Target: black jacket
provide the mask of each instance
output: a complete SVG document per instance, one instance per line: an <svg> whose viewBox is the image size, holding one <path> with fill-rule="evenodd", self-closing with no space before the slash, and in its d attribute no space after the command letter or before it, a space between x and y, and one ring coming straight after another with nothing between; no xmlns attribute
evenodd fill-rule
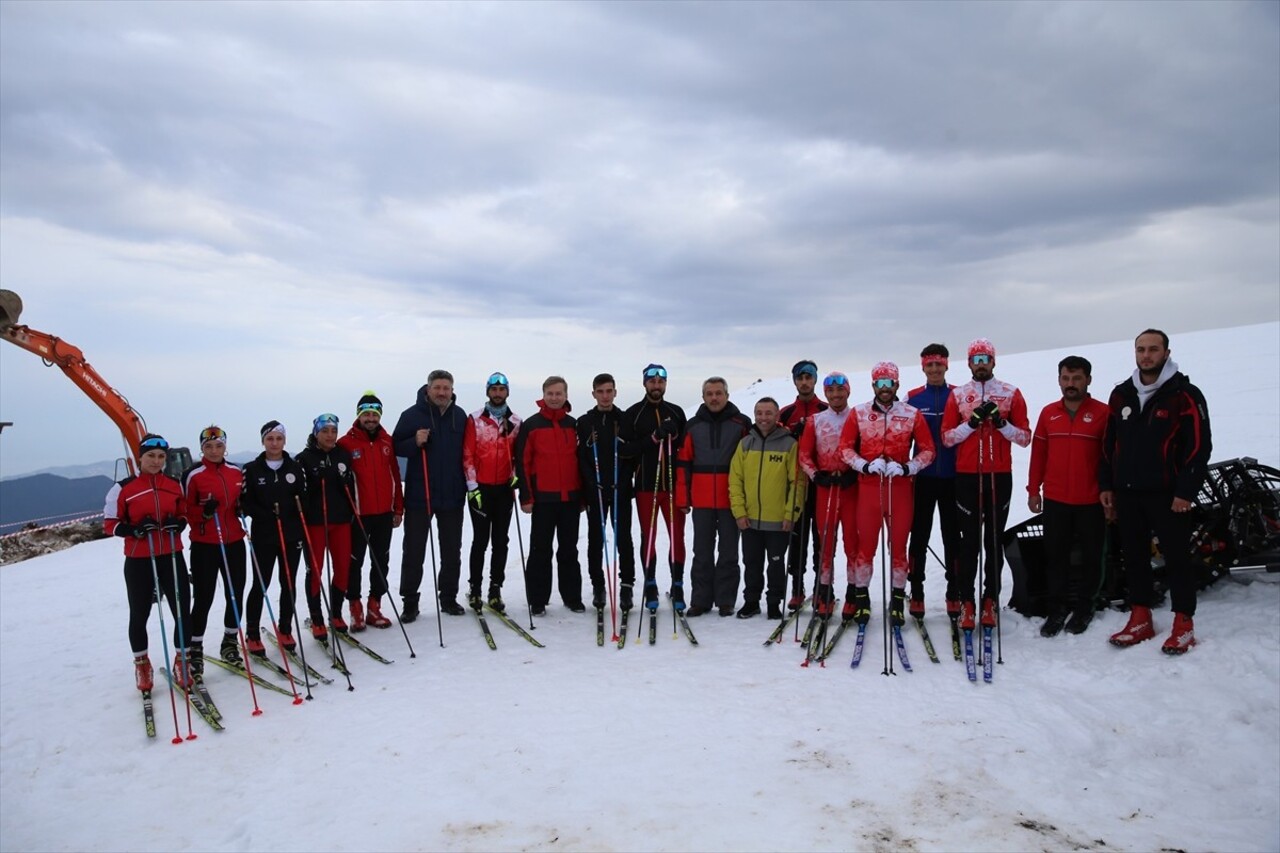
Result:
<svg viewBox="0 0 1280 853"><path fill-rule="evenodd" d="M1181 372L1175 372L1150 398L1145 409L1140 409L1137 390L1132 378L1116 386L1109 399L1110 412L1098 474L1100 490L1107 491L1119 489L1172 491L1173 496L1193 501L1204 482L1212 449L1210 424L1205 400L1199 389Z"/></svg>
<svg viewBox="0 0 1280 853"><path fill-rule="evenodd" d="M337 445L326 453L316 446L314 436L308 436L308 447L297 455L296 460L304 472L307 484L307 492L303 502L307 525L336 524L350 524L354 518L353 506L355 483L349 451Z"/></svg>
<svg viewBox="0 0 1280 853"><path fill-rule="evenodd" d="M241 498L241 507L252 522L251 534L255 541L267 540L278 545L279 532L276 528L277 509L287 544L299 541L303 536L303 525L297 509L297 500L306 501L306 476L304 470L288 453L284 453L281 467L274 471L267 465L265 451L242 468L244 480Z"/></svg>
<svg viewBox="0 0 1280 853"><path fill-rule="evenodd" d="M649 402L647 397L625 410L619 428L620 447L619 451L623 459L630 462L634 469L634 491L666 491L672 488L673 481L670 474L674 469L679 448L684 436L687 420L682 408L664 400L655 405ZM659 423L668 418L672 419L678 428L671 442L670 460L665 460L660 473L658 467L660 444L652 439Z"/></svg>
<svg viewBox="0 0 1280 853"><path fill-rule="evenodd" d="M612 493L615 482L615 458L620 500L629 500L631 496L631 482L633 475L633 461L615 452L621 444L621 425L623 410L617 407L605 412L596 407L585 413L577 421L580 470L584 489L589 500L594 503L597 499L597 458L598 462L600 493L604 495L606 503L612 503Z"/></svg>
<svg viewBox="0 0 1280 853"><path fill-rule="evenodd" d="M423 453L416 443L415 434L420 429L428 429L432 432L425 446L429 478L431 511L463 509L466 493L466 479L463 467L463 446L469 419L456 402L456 395L443 413L427 397L428 384L418 390L417 402L401 414L392 434L396 455L405 458L404 501L406 508L425 509L427 505L423 476Z"/></svg>

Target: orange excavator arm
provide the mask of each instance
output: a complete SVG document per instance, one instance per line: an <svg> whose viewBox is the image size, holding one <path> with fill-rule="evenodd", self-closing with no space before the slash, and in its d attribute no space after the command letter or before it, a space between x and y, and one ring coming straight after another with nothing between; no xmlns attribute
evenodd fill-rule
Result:
<svg viewBox="0 0 1280 853"><path fill-rule="evenodd" d="M107 383L103 378L85 359L82 350L55 336L16 323L22 303L12 291L0 291L0 337L39 356L48 365L57 365L119 428L129 452L126 461L130 474L136 474L141 439L147 432L145 421L122 394Z"/></svg>

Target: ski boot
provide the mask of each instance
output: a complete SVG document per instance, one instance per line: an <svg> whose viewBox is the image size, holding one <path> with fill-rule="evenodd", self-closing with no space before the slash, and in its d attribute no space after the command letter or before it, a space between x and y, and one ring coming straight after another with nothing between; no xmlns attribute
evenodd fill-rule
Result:
<svg viewBox="0 0 1280 853"><path fill-rule="evenodd" d="M622 583L620 586L620 609L623 611L630 611L633 607L633 584L629 583Z"/></svg>
<svg viewBox="0 0 1280 853"><path fill-rule="evenodd" d="M995 599L990 597L984 597L982 605L981 618L981 623L983 627L995 627L998 621L998 612L999 608Z"/></svg>
<svg viewBox="0 0 1280 853"><path fill-rule="evenodd" d="M669 594L671 602L674 609L678 612L685 610L685 601L682 581L673 581Z"/></svg>
<svg viewBox="0 0 1280 853"><path fill-rule="evenodd" d="M1173 627L1171 633L1162 646L1162 651L1169 655L1178 655L1185 654L1196 642L1192 617L1181 613L1175 613Z"/></svg>
<svg viewBox="0 0 1280 853"><path fill-rule="evenodd" d="M144 692L152 690L154 685L154 678L152 665L145 653L135 657L135 676L137 689Z"/></svg>
<svg viewBox="0 0 1280 853"><path fill-rule="evenodd" d="M499 587L491 586L489 590L488 600L488 604L491 609L499 613L505 613L505 604L501 596Z"/></svg>
<svg viewBox="0 0 1280 853"><path fill-rule="evenodd" d="M261 640L260 635L256 636L247 636L246 641L246 646L249 653L257 657L266 657L266 652L265 647Z"/></svg>
<svg viewBox="0 0 1280 853"><path fill-rule="evenodd" d="M351 623L350 630L353 632L360 632L366 630L366 619L363 610L361 601L357 599L349 601L349 605L351 616Z"/></svg>
<svg viewBox="0 0 1280 853"><path fill-rule="evenodd" d="M382 614L380 606L380 598L372 596L368 599L366 611L366 624L378 628L387 628L391 626L391 621Z"/></svg>
<svg viewBox="0 0 1280 853"><path fill-rule="evenodd" d="M829 618L833 612L834 606L834 598L832 585L828 583L819 583L815 595L815 601L814 606L816 614L823 619Z"/></svg>
<svg viewBox="0 0 1280 853"><path fill-rule="evenodd" d="M905 624L904 608L905 602L905 591L901 588L893 588L890 603L890 620L892 625L900 627ZM864 588L861 593L866 596L866 591Z"/></svg>
<svg viewBox="0 0 1280 853"><path fill-rule="evenodd" d="M655 580L646 579L644 586L644 606L652 612L656 612L658 605L658 594Z"/></svg>
<svg viewBox="0 0 1280 853"><path fill-rule="evenodd" d="M1045 638L1051 638L1057 636L1063 629L1067 620L1067 613L1064 607L1055 607L1049 614L1040 628L1040 635Z"/></svg>
<svg viewBox="0 0 1280 853"><path fill-rule="evenodd" d="M236 634L224 633L219 652L221 659L226 662L233 665L241 665L243 662L237 644Z"/></svg>
<svg viewBox="0 0 1280 853"><path fill-rule="evenodd" d="M173 663L173 682L174 686L187 690L191 688L193 683L188 664L189 657L187 650L179 649L175 651Z"/></svg>
<svg viewBox="0 0 1280 853"><path fill-rule="evenodd" d="M1128 622L1124 628L1110 637L1110 644L1120 647L1129 647L1154 637L1155 632L1151 617L1150 608L1142 605L1132 605Z"/></svg>

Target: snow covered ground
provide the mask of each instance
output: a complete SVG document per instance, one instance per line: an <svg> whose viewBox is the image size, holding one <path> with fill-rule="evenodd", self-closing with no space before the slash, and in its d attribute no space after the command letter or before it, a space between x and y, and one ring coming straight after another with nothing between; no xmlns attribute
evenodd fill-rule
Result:
<svg viewBox="0 0 1280 853"><path fill-rule="evenodd" d="M1202 644L1181 659L1166 658L1154 642L1121 652L1104 642L1124 616L1104 611L1085 635L1043 640L1037 622L1005 611L1002 665L992 685L970 684L944 647L942 665L929 664L913 628L906 634L915 672L883 677L880 632L874 619L862 667L850 672L846 638L829 667L802 669L796 644L761 648L772 623L707 617L691 621L701 645L673 638L665 606L657 646L595 647L592 618L552 605L535 634L548 648L537 650L495 622L498 651L487 649L472 617L445 618L442 650L433 612L408 628L418 657L411 660L398 628L362 635L397 663L385 667L351 651L354 693L339 684L312 688L315 699L295 708L285 696L259 693L263 715L254 718L248 685L217 669L208 674L210 688L226 717L227 732L213 733L196 717L194 740L175 747L168 698L156 691L160 738L146 741L129 662L119 542L103 540L0 569L0 850L966 850L1097 849L1278 850L1280 840L1280 576L1243 572L1203 593L1196 624ZM1280 327L1274 324L1176 336L1173 355L1207 394L1215 432L1215 460L1245 454L1278 465ZM996 374L1023 386L1034 414L1056 395L1056 351L1003 357ZM1132 369L1130 343L1079 348L1095 364L1097 397ZM790 383L783 379L734 390L743 409L761 391L789 400ZM516 616L525 614L515 548L507 598ZM945 644L946 619L935 609L928 620L936 641ZM941 602L940 576L927 584L930 603ZM152 659L160 657L159 628L152 617ZM1014 521L1026 515L1024 500L1014 499ZM1015 483L1024 485L1026 450Z"/></svg>

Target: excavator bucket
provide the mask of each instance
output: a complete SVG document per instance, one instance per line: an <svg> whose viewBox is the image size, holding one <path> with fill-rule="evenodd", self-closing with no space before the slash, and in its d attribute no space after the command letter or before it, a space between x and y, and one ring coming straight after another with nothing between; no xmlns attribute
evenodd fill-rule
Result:
<svg viewBox="0 0 1280 853"><path fill-rule="evenodd" d="M0 329L5 329L18 323L23 307L22 301L16 292L0 289Z"/></svg>

